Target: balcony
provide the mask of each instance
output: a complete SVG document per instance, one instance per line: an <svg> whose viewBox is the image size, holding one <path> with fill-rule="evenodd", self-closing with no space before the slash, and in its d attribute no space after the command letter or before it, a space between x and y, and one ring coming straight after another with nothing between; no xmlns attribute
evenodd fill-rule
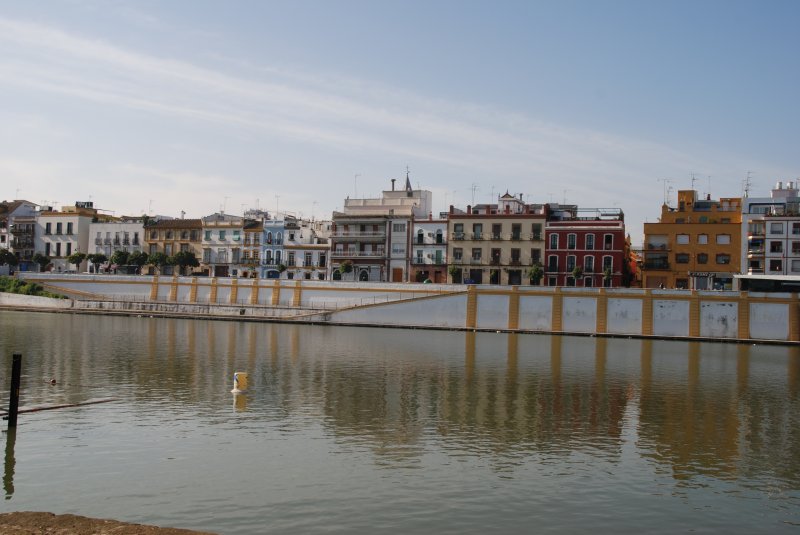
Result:
<svg viewBox="0 0 800 535"><path fill-rule="evenodd" d="M468 262L472 265L480 265L483 263L481 258L470 258L470 262Z"/></svg>
<svg viewBox="0 0 800 535"><path fill-rule="evenodd" d="M670 265L668 261L659 261L653 260L651 261L645 261L644 266L643 264L644 269L655 270L670 270Z"/></svg>
<svg viewBox="0 0 800 535"><path fill-rule="evenodd" d="M105 238L103 241L104 244L107 245L111 245L112 243L112 242L111 238Z"/></svg>
<svg viewBox="0 0 800 535"><path fill-rule="evenodd" d="M123 239L122 241L122 245L127 246L131 245L130 244L130 240L128 239Z"/></svg>
<svg viewBox="0 0 800 535"><path fill-rule="evenodd" d="M668 248L666 244L657 244L649 243L646 245L646 249L652 251L664 251L668 250Z"/></svg>
<svg viewBox="0 0 800 535"><path fill-rule="evenodd" d="M519 258L512 258L509 263L510 266L521 266L521 262Z"/></svg>
<svg viewBox="0 0 800 535"><path fill-rule="evenodd" d="M501 234L494 234L494 233L490 235L490 239L493 241L497 241L502 239L502 238Z"/></svg>
<svg viewBox="0 0 800 535"><path fill-rule="evenodd" d="M765 248L761 247L759 248L749 248L747 252L748 256L752 256L756 255L763 256L765 253Z"/></svg>
<svg viewBox="0 0 800 535"><path fill-rule="evenodd" d="M368 239L377 239L375 238L385 239L386 235L385 231L344 231L339 230L332 232L331 236L335 238L345 238Z"/></svg>
<svg viewBox="0 0 800 535"><path fill-rule="evenodd" d="M20 235L24 235L28 234L33 235L33 228L22 228L18 225L11 225L9 229L11 234L16 236Z"/></svg>
<svg viewBox="0 0 800 535"><path fill-rule="evenodd" d="M350 258L385 258L385 253L381 251L372 251L368 252L362 251L335 251L332 253L332 257L339 258L345 257Z"/></svg>
<svg viewBox="0 0 800 535"><path fill-rule="evenodd" d="M557 265L548 265L546 268L546 272L549 273L557 273L559 272L558 267Z"/></svg>
<svg viewBox="0 0 800 535"><path fill-rule="evenodd" d="M462 232L455 232L451 235L451 239L458 241L463 241L465 238L465 234Z"/></svg>
<svg viewBox="0 0 800 535"><path fill-rule="evenodd" d="M539 233L534 233L530 234L530 240L535 241L540 241L543 239L541 234Z"/></svg>
<svg viewBox="0 0 800 535"><path fill-rule="evenodd" d="M500 265L501 261L500 257L495 257L490 259L490 265Z"/></svg>
<svg viewBox="0 0 800 535"><path fill-rule="evenodd" d="M96 238L94 242L96 246L97 245L102 245L103 243L103 239L101 238Z"/></svg>
<svg viewBox="0 0 800 535"><path fill-rule="evenodd" d="M476 232L472 234L472 239L475 240L483 240L485 235L481 232Z"/></svg>
<svg viewBox="0 0 800 535"><path fill-rule="evenodd" d="M520 241L521 239L521 234L519 233L512 233L511 236L511 240L514 241Z"/></svg>

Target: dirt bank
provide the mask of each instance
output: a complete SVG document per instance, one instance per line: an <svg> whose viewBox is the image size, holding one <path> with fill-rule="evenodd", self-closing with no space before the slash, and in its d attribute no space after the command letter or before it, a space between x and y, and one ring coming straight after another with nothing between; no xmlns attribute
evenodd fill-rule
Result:
<svg viewBox="0 0 800 535"><path fill-rule="evenodd" d="M13 512L0 515L0 532L4 535L126 535L214 535L209 533L173 528L163 528L138 524L132 524L110 520L88 518L69 514L59 515L43 512Z"/></svg>

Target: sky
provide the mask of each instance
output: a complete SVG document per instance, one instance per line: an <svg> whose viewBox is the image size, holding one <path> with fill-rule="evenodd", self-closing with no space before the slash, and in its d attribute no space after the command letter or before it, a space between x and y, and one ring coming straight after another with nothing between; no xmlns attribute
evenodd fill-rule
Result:
<svg viewBox="0 0 800 535"><path fill-rule="evenodd" d="M59 206L87 200L115 215L155 214L198 218L222 210L236 216L251 208L292 212L303 217L327 218L350 197L375 197L408 174L414 187L433 191L434 211L493 201L507 191L532 203L565 202L587 208L622 208L634 245L641 244L644 221L656 221L665 198L674 204L678 190L694 188L715 198L740 196L749 175L751 196L768 196L775 182L799 179L800 1L507 1L431 0L153 1L75 0L26 2L0 0L0 196Z"/></svg>

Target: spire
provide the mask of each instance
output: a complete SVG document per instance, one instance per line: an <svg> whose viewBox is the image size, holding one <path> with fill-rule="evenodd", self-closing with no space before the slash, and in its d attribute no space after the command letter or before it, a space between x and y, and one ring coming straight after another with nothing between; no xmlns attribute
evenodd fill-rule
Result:
<svg viewBox="0 0 800 535"><path fill-rule="evenodd" d="M412 187L410 181L409 174L409 170L407 166L407 171L405 189L409 198L412 194Z"/></svg>

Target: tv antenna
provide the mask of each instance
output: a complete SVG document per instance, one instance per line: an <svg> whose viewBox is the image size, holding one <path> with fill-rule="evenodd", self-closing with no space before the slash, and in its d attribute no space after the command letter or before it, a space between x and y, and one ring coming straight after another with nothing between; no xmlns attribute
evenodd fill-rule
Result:
<svg viewBox="0 0 800 535"><path fill-rule="evenodd" d="M665 178L661 178L656 180L663 183L664 195L663 204L668 204L669 194L669 190L671 190L671 187L668 188L668 184L672 184L670 183L674 182L670 179ZM694 177L693 175L692 179L694 182Z"/></svg>
<svg viewBox="0 0 800 535"><path fill-rule="evenodd" d="M472 195L472 205L474 206L475 201L474 201L476 189L477 190L479 189L477 184L476 183L472 183L471 187Z"/></svg>
<svg viewBox="0 0 800 535"><path fill-rule="evenodd" d="M746 177L743 183L743 191L744 197L749 197L749 193L751 186L751 178L752 172L748 170L746 176Z"/></svg>

